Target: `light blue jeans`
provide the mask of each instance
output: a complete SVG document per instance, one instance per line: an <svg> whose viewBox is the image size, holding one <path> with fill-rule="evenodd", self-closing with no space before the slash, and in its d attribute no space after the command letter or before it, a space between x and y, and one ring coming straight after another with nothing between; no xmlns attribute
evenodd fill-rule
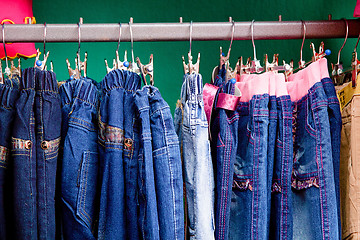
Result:
<svg viewBox="0 0 360 240"><path fill-rule="evenodd" d="M213 167L211 159L209 138L208 131L208 125L205 114L202 93L203 91L202 78L200 74L185 74L181 91L181 104L178 105L175 114L175 120L176 128L179 138L182 151L183 167L184 178L186 190L186 196L188 216L189 223L188 228L190 239L204 239L209 240L214 239L214 184Z"/></svg>

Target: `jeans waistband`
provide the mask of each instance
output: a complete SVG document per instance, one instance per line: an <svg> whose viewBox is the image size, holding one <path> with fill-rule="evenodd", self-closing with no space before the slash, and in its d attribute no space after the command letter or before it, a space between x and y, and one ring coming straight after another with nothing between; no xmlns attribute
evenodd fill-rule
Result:
<svg viewBox="0 0 360 240"><path fill-rule="evenodd" d="M37 69L33 67L31 67L23 70L22 76L20 80L20 87L19 85L20 90L29 89L35 89L35 80Z"/></svg>
<svg viewBox="0 0 360 240"><path fill-rule="evenodd" d="M141 84L141 79L139 75L133 72L132 72L125 70L121 70L117 69L112 71L106 75L101 83L101 87L102 87L104 93L110 91L115 88L122 88L128 91L135 91L140 88Z"/></svg>
<svg viewBox="0 0 360 240"><path fill-rule="evenodd" d="M9 108L13 108L18 97L18 90L4 84L0 84L0 107Z"/></svg>
<svg viewBox="0 0 360 240"><path fill-rule="evenodd" d="M55 73L51 71L46 71L36 70L36 75L35 88L38 92L38 90L45 91L51 91L57 93L58 93L58 86Z"/></svg>
<svg viewBox="0 0 360 240"><path fill-rule="evenodd" d="M193 102L203 101L203 95L202 97L203 91L203 83L201 74L193 73L191 74L186 74L185 73L182 87L181 94L182 103L185 104L186 101L189 100Z"/></svg>

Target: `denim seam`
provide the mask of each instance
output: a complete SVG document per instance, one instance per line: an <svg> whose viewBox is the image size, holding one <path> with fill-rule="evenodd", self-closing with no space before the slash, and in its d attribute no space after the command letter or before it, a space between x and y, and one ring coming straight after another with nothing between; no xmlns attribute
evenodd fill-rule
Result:
<svg viewBox="0 0 360 240"><path fill-rule="evenodd" d="M229 134L230 136L232 135L228 133L230 132L229 126L227 126L226 130L226 135L225 137L226 141L225 146L225 150L224 154L226 155L225 158L227 161L225 162L223 172L225 176L226 174L225 181L223 178L223 182L222 185L224 186L225 183L225 204L224 208L222 208L224 212L222 213L223 217L222 216L223 224L222 235L222 239L225 239L226 223L226 218L227 208L228 198L229 178L229 166L231 161L230 159L232 148L232 144L230 140L229 142ZM227 113L224 110L225 114Z"/></svg>
<svg viewBox="0 0 360 240"><path fill-rule="evenodd" d="M96 129L95 128L91 128L88 126L81 124L81 123L69 120L69 126L71 122L72 123L75 125L80 126L81 126L85 128L90 131L95 131Z"/></svg>
<svg viewBox="0 0 360 240"><path fill-rule="evenodd" d="M56 94L58 94L58 92L51 90L34 90L37 92L42 92L42 93L46 92L50 92ZM21 89L24 90L29 90L27 89Z"/></svg>
<svg viewBox="0 0 360 240"><path fill-rule="evenodd" d="M74 97L74 99L76 99L89 104L95 108L96 108L96 105L88 101L78 97Z"/></svg>
<svg viewBox="0 0 360 240"><path fill-rule="evenodd" d="M169 161L169 166L171 182L171 187L173 206L174 206L173 211L174 224L175 230L174 235L175 233L175 239L178 239L177 232L177 225L176 212L176 208L174 184L173 168L172 167L171 161ZM166 152L168 156L168 160L170 160L169 146L168 143L168 130L166 126L164 117L163 112L164 111L160 111L160 112L162 119L162 124L164 128L165 132L166 150ZM161 108L164 109L166 108Z"/></svg>

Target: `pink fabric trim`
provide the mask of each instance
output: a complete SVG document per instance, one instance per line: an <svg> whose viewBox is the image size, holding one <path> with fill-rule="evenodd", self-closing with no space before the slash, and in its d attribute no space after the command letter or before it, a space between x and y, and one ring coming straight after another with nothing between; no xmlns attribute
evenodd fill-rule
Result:
<svg viewBox="0 0 360 240"><path fill-rule="evenodd" d="M204 108L208 123L210 124L210 122L211 114L214 102L214 99L216 95L218 88L218 87L211 84L206 83L203 89L203 94Z"/></svg>
<svg viewBox="0 0 360 240"><path fill-rule="evenodd" d="M232 95L224 93L219 93L218 99L216 107L218 108L222 108L228 110L235 110L237 106L240 99L241 98L233 95Z"/></svg>

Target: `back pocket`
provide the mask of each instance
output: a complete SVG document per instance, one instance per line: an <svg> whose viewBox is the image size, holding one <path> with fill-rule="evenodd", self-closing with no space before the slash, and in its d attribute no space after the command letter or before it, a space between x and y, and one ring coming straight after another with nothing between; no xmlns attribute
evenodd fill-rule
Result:
<svg viewBox="0 0 360 240"><path fill-rule="evenodd" d="M76 214L85 224L89 229L93 228L97 206L98 190L98 174L99 164L98 153L86 151L82 155L82 159L80 168L79 187L78 193Z"/></svg>

